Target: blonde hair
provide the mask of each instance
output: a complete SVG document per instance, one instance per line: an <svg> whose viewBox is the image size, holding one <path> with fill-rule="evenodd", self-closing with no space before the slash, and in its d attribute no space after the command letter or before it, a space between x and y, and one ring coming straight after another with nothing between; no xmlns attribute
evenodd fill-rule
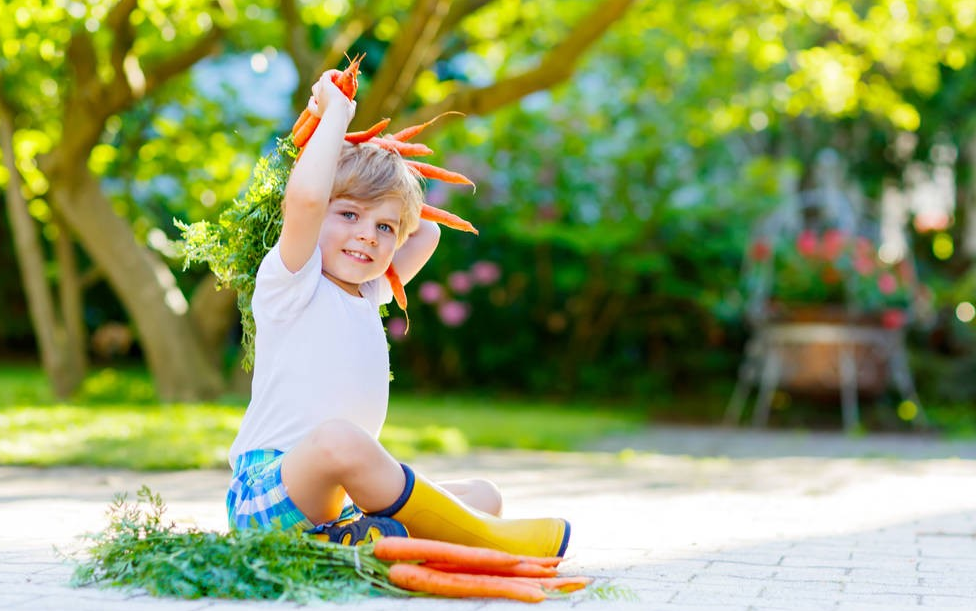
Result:
<svg viewBox="0 0 976 611"><path fill-rule="evenodd" d="M356 144L344 143L337 168L330 200L344 198L364 202L391 197L402 200L396 247L400 246L419 226L423 195L420 179L412 173L399 155L371 144Z"/></svg>

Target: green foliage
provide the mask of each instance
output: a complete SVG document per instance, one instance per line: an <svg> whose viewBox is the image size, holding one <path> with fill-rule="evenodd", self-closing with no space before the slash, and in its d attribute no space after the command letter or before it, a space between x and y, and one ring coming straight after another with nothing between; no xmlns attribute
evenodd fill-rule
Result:
<svg viewBox="0 0 976 611"><path fill-rule="evenodd" d="M967 109L975 100L976 23L966 5L952 0L869 3L856 0L688 2L637 2L582 65L571 86L530 98L488 117L472 117L434 149L462 152L480 186L475 198L457 197L448 202L483 230L478 240L444 236L437 259L409 289L486 259L503 265L502 282L465 296L474 315L459 328L442 328L435 309L411 296L412 332L394 351L394 366L401 384L506 386L521 390L659 395L733 374L740 352L738 267L751 218L771 205L822 145L841 148L869 196L877 198L883 182L901 180L906 165L932 167L940 145L958 152L956 193L970 192L968 151L976 123ZM174 216L187 226L206 218L198 233L201 261L227 263L231 230L213 217L239 190L275 120L246 111L237 92L204 90L216 71L236 71L235 58L283 56L285 23L273 2L181 0L157 5L139 5L130 22L135 43L125 62L149 72L163 56L187 48L213 26L226 28L225 54L209 62L211 70L180 76L108 121L87 162L138 239L160 249L159 235L171 236ZM111 3L38 3L34 0L0 2L0 91L16 114L14 142L33 214L54 236L53 213L45 199L49 186L38 165L72 126L59 124L65 99L82 84L66 63L72 33L88 34L95 52L94 78L107 82L118 68L111 50L119 30L106 23ZM531 67L593 3L582 0L505 1L486 2L443 40L438 61L411 85L407 108L437 102L464 84L483 85ZM384 0L365 7L349 2L299 2L298 9L313 47L320 53L363 13L368 27L349 49L367 51L361 100L412 7L404 0ZM959 253L950 262L919 260L922 279L942 282L943 306L970 296L972 281L955 284L965 266ZM90 323L117 305L88 291L85 300ZM27 328L27 312L19 309L5 326ZM194 270L179 277L186 287L200 276ZM902 141L918 138L906 153ZM945 354L974 353L954 348Z"/></svg>
<svg viewBox="0 0 976 611"><path fill-rule="evenodd" d="M874 315L893 310L906 312L912 307L917 289L914 270L910 261L904 260L895 265L886 264L878 255L878 246L867 237L850 235L838 229L828 229L820 233L807 229L796 235L785 234L758 238L749 249L750 273L746 276L747 290L759 290L773 302L786 306L830 304L849 308L853 313ZM766 280L771 286L759 287Z"/></svg>
<svg viewBox="0 0 976 611"><path fill-rule="evenodd" d="M261 261L279 238L283 219L281 205L291 166L297 154L297 149L289 136L278 140L276 148L257 163L245 194L224 209L216 223L201 221L189 225L180 221L175 221L183 236L182 250L185 256L185 269L192 262L206 263L222 285L236 290L238 307L242 315L243 336L242 340L243 352L242 365L248 370L253 366L255 327L251 306L256 274Z"/></svg>
<svg viewBox="0 0 976 611"><path fill-rule="evenodd" d="M84 404L109 404L116 403L139 404L146 404L157 399L152 381L148 376L141 376L124 373L112 368L106 368L95 372L84 380L76 396L77 401Z"/></svg>
<svg viewBox="0 0 976 611"><path fill-rule="evenodd" d="M109 369L93 373L85 383L88 399L65 405L54 400L40 370L6 367L0 368L0 438L0 464L45 466L76 465L152 470L226 468L228 450L237 433L244 410L242 402L179 404L160 404L143 396L149 378L144 372ZM462 454L473 448L511 448L566 451L580 450L603 436L633 430L644 422L642 406L609 406L597 403L566 403L464 396L425 396L393 394L388 417L379 441L399 459L408 460L420 453Z"/></svg>
<svg viewBox="0 0 976 611"><path fill-rule="evenodd" d="M294 531L244 529L221 533L192 530L182 531L164 521L165 507L161 497L144 486L139 492L136 503L129 503L124 495L118 496L109 511L109 524L103 531L87 536L91 542L86 557L78 563L72 581L75 586L100 584L131 589L142 589L154 596L194 599L205 597L240 599L288 600L303 603L325 600L346 601L381 592L411 595L389 584L387 565L371 556L369 547L346 546L321 541Z"/></svg>

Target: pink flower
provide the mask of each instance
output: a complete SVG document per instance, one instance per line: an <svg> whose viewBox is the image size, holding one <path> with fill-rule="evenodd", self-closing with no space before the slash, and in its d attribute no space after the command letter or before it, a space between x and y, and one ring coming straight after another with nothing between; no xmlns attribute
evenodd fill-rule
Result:
<svg viewBox="0 0 976 611"><path fill-rule="evenodd" d="M467 304L452 300L439 305L438 313L443 323L447 326L452 327L456 327L462 324L467 318L469 314L469 308Z"/></svg>
<svg viewBox="0 0 976 611"><path fill-rule="evenodd" d="M863 276L871 274L874 270L874 261L869 256L865 256L859 253L854 255L853 263L854 269Z"/></svg>
<svg viewBox="0 0 976 611"><path fill-rule="evenodd" d="M420 299L425 303L431 304L440 301L444 295L444 288L439 284L432 281L425 281L420 286L418 291Z"/></svg>
<svg viewBox="0 0 976 611"><path fill-rule="evenodd" d="M387 328L391 338L395 341L403 340L406 334L407 326L405 318L396 317L387 321Z"/></svg>
<svg viewBox="0 0 976 611"><path fill-rule="evenodd" d="M830 229L823 234L822 249L822 255L826 260L833 261L841 254L847 241L847 237L845 233L836 229Z"/></svg>
<svg viewBox="0 0 976 611"><path fill-rule="evenodd" d="M458 271L450 274L448 276L447 282L450 288L457 294L465 294L469 292L473 286L472 278L465 272Z"/></svg>
<svg viewBox="0 0 976 611"><path fill-rule="evenodd" d="M496 263L489 261L477 261L472 266L470 270L470 274L475 283L479 285L489 285L493 284L499 280L501 276L501 272L500 268Z"/></svg>
<svg viewBox="0 0 976 611"><path fill-rule="evenodd" d="M816 234L809 230L805 230L798 235L796 242L796 247L799 253L806 257L812 257L816 255L818 250L818 240Z"/></svg>
<svg viewBox="0 0 976 611"><path fill-rule="evenodd" d="M877 285L881 293L885 295L892 295L897 289L898 285L897 280L894 275L889 272L883 272L878 278Z"/></svg>

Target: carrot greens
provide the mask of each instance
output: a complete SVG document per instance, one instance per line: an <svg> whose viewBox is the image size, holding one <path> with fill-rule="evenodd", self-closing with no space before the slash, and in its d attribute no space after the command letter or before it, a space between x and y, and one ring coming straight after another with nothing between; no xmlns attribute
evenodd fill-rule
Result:
<svg viewBox="0 0 976 611"><path fill-rule="evenodd" d="M76 586L99 584L143 589L151 595L194 599L204 597L240 599L282 599L303 603L318 600L351 600L382 591L406 594L388 583L388 566L372 556L367 549L330 543L297 533L248 529L222 533L193 530L184 531L164 521L165 506L160 496L143 487L138 493L138 503L129 502L124 495L116 498L109 511L110 523L103 531L88 536L92 543L85 558L76 567L72 582Z"/></svg>

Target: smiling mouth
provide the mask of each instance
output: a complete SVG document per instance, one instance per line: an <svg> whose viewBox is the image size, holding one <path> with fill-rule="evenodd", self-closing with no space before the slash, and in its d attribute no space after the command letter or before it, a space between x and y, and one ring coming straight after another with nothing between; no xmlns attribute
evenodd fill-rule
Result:
<svg viewBox="0 0 976 611"><path fill-rule="evenodd" d="M363 262L371 262L373 259L367 255L358 251L346 250L341 251L347 255L353 258Z"/></svg>

